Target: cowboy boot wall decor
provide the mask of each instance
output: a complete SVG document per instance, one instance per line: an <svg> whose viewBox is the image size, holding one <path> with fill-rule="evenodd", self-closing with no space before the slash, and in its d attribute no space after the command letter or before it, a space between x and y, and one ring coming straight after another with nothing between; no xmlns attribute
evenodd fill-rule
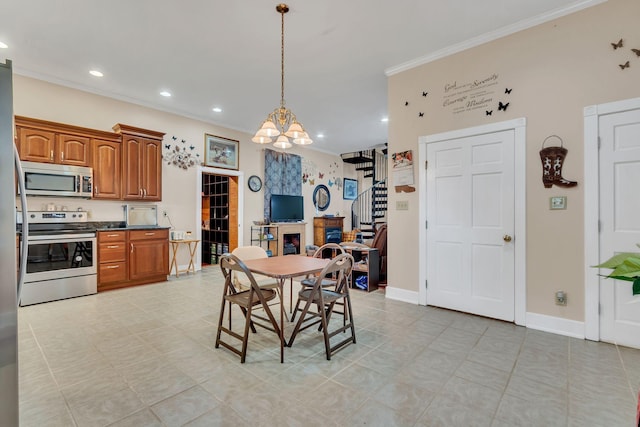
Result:
<svg viewBox="0 0 640 427"><path fill-rule="evenodd" d="M568 180L562 177L562 169L565 158L568 152L568 150L563 147L563 142L561 138L555 135L551 135L543 140L542 148L540 152L540 156L542 164L543 172L542 180L545 188L550 188L554 185L567 188L573 187L577 186L578 182ZM560 140L560 146L544 147L546 142L551 138L556 138Z"/></svg>

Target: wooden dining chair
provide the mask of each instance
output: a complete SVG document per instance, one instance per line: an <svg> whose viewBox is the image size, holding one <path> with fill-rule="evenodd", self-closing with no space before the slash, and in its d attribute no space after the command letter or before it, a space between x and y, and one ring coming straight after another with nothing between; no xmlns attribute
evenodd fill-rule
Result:
<svg viewBox="0 0 640 427"><path fill-rule="evenodd" d="M249 331L256 332L255 325L276 333L280 340L280 329L277 322L270 309L268 303L276 297L275 289L261 288L256 281L252 273L239 258L231 254L224 254L220 260L220 266L225 279L221 303L221 308L215 345L216 349L221 345L241 356L241 363L245 363ZM234 304L239 307L245 319L244 330L242 335L232 330L231 319L228 328L223 325L224 313L228 302L230 312ZM243 276L243 283L248 283L249 287L245 290L238 290L233 283L234 273ZM241 348L239 349L223 339L222 333L241 342ZM262 308L267 318L254 312L256 307Z"/></svg>
<svg viewBox="0 0 640 427"><path fill-rule="evenodd" d="M328 243L318 248L314 253L313 257L318 258L325 258L328 253L331 259L338 255L345 253L345 250L339 245L335 243ZM301 280L300 284L304 287L312 287L315 283L317 275L308 275L305 279ZM330 276L324 278L322 285L324 287L335 286L336 281Z"/></svg>
<svg viewBox="0 0 640 427"><path fill-rule="evenodd" d="M351 342L356 343L356 339L348 281L354 262L353 257L349 254L343 253L334 258L330 262L315 279L313 286L309 287L303 287L298 294L298 299L294 312L294 317L299 310L300 316L296 324L290 339L287 345L291 348L298 333L312 326L319 324L324 338L326 356L329 361L334 353ZM344 305L344 313L341 313L345 319L342 326L329 331L329 325L335 306L340 300ZM330 341L335 335L349 331L351 335L332 346ZM323 281L327 276L335 278L335 287L323 287ZM302 309L299 307L303 304Z"/></svg>

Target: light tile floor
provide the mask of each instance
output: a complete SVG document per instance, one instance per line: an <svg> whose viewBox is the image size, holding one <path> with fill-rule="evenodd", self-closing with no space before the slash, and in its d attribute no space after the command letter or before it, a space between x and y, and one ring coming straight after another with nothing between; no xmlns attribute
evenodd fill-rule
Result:
<svg viewBox="0 0 640 427"><path fill-rule="evenodd" d="M192 275L164 282L19 309L20 426L256 426L355 426L633 426L640 379L640 350L568 338L469 315L386 300L382 291L368 294L353 290L357 344L348 346L327 362L320 333L307 329L285 353L285 364L280 364L277 336L262 329L250 338L247 362L241 366L239 358L227 350L214 348L222 285L220 270L214 266Z"/></svg>

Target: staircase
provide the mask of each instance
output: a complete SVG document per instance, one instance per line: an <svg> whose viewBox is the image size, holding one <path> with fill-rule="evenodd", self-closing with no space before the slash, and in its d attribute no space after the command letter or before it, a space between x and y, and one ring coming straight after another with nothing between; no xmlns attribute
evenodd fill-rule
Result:
<svg viewBox="0 0 640 427"><path fill-rule="evenodd" d="M386 218L387 206L387 152L386 148L382 150L373 149L341 154L342 159L345 163L354 164L362 179L358 179L365 186L366 179L371 178L371 185L359 194L352 204L351 213L351 219L352 229L361 229L364 238L369 238L373 236L374 232L374 226L376 222L387 222L382 219Z"/></svg>

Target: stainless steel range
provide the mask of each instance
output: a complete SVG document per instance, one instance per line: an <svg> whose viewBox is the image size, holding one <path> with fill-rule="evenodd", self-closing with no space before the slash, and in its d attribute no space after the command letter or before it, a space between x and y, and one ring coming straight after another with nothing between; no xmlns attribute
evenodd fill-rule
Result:
<svg viewBox="0 0 640 427"><path fill-rule="evenodd" d="M25 275L20 304L22 306L79 296L97 293L96 229L87 221L87 213L82 211L45 211L28 212L29 225L29 235L27 240L28 250Z"/></svg>

